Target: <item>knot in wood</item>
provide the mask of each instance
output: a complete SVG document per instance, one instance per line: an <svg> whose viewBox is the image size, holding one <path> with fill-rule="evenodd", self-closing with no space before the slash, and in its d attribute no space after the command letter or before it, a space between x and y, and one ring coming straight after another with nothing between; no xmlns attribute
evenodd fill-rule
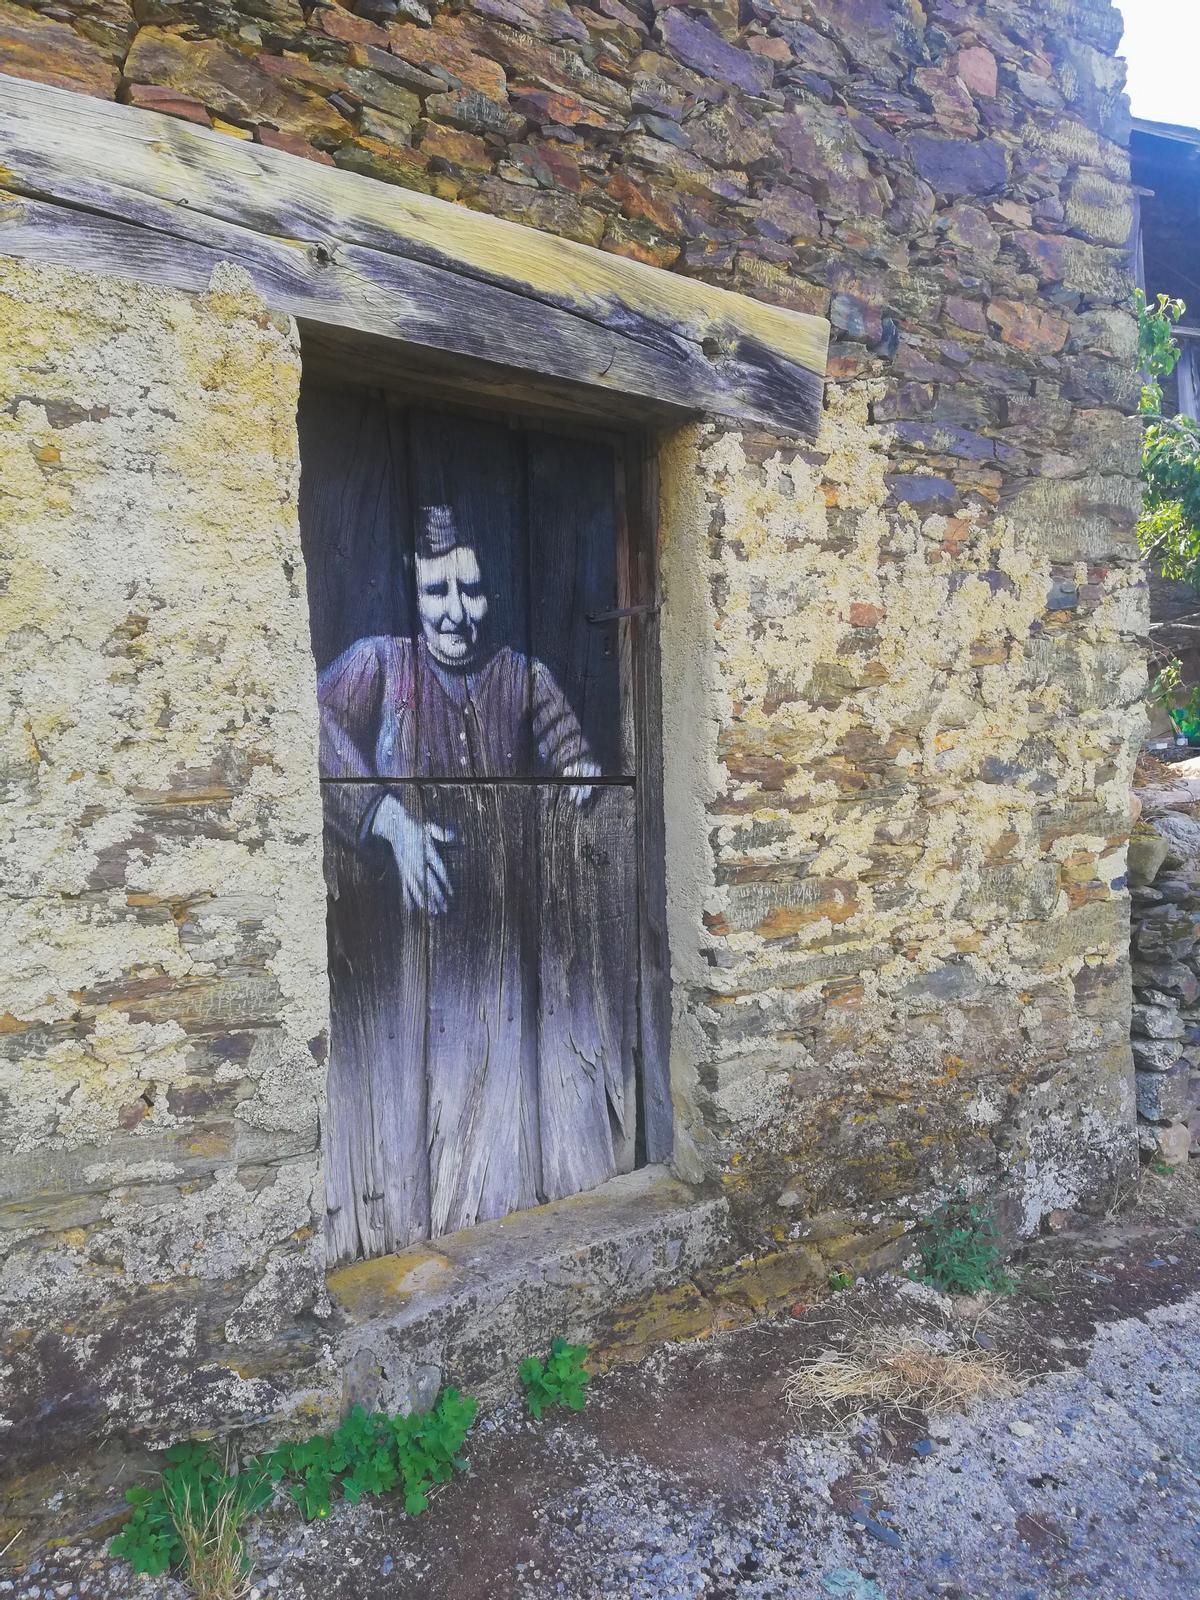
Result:
<svg viewBox="0 0 1200 1600"><path fill-rule="evenodd" d="M736 340L727 336L723 337L714 333L710 333L701 340L701 348L704 355L711 361L732 357L736 350Z"/></svg>

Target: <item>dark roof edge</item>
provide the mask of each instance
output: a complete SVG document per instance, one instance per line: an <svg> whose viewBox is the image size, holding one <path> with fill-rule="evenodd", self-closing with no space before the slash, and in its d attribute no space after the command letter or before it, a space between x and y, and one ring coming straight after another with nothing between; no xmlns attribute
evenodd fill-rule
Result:
<svg viewBox="0 0 1200 1600"><path fill-rule="evenodd" d="M1166 123L1136 117L1131 120L1131 132L1169 141L1200 147L1200 128Z"/></svg>

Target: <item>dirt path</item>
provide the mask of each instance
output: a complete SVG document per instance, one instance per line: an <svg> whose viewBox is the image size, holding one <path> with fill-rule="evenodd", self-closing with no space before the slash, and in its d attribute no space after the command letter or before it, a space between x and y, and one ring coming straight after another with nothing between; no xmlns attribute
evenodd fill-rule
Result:
<svg viewBox="0 0 1200 1600"><path fill-rule="evenodd" d="M255 1548L259 1600L537 1600L627 1596L632 1600L805 1600L844 1596L852 1600L1033 1600L1082 1595L1102 1600L1193 1600L1200 1588L1200 1244L1191 1204L1086 1235L1045 1241L1031 1252L1022 1291L986 1312L949 1306L901 1281L846 1292L798 1314L659 1354L593 1385L587 1412L534 1428L514 1409L477 1426L468 1473L440 1491L424 1518L407 1520L394 1502L339 1508L330 1522L305 1529L286 1514L264 1531ZM1032 1379L1024 1393L952 1419L884 1413L839 1430L822 1415L789 1412L783 1396L787 1375L804 1354L849 1341L861 1327L883 1324L975 1339ZM0 1586L4 1600L176 1600L176 1586L136 1586L125 1569L78 1550Z"/></svg>

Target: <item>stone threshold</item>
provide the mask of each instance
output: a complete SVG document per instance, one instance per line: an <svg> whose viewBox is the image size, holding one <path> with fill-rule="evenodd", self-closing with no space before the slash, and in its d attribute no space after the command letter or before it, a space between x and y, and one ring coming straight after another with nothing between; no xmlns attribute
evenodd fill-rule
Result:
<svg viewBox="0 0 1200 1600"><path fill-rule="evenodd" d="M615 1178L596 1189L450 1235L400 1253L335 1268L326 1279L337 1322L335 1363L342 1373L342 1402L389 1410L427 1407L442 1385L452 1385L492 1405L518 1391L518 1363L530 1354L543 1354L556 1334L597 1347L610 1343L635 1308L685 1289L694 1275L728 1259L732 1247L726 1199L687 1186L660 1165Z"/></svg>
<svg viewBox="0 0 1200 1600"><path fill-rule="evenodd" d="M789 1241L765 1253L739 1257L727 1198L714 1190L692 1188L658 1165L614 1179L597 1189L445 1237L398 1254L335 1268L326 1280L333 1307L329 1355L342 1390L334 1399L342 1411L355 1403L386 1410L424 1409L442 1386L455 1386L490 1407L519 1392L518 1364L530 1354L543 1355L556 1334L589 1346L592 1372L638 1360L656 1346L737 1326L827 1293L831 1264L859 1271L894 1263L904 1235L903 1223L884 1221L864 1232L842 1217L826 1217L804 1242Z"/></svg>

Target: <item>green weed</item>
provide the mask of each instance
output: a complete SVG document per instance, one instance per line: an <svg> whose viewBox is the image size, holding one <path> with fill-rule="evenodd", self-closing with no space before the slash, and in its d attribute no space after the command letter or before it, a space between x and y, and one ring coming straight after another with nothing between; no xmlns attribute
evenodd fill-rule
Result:
<svg viewBox="0 0 1200 1600"><path fill-rule="evenodd" d="M831 1291L836 1292L844 1291L853 1287L854 1281L853 1275L847 1271L840 1269L831 1270L828 1276L828 1284Z"/></svg>
<svg viewBox="0 0 1200 1600"><path fill-rule="evenodd" d="M430 1411L403 1416L369 1412L357 1405L333 1433L285 1443L274 1450L251 1458L240 1472L230 1473L207 1445L192 1441L172 1447L156 1487L135 1486L125 1493L133 1514L109 1547L112 1554L126 1558L137 1572L156 1577L173 1568L184 1568L196 1594L202 1594L193 1549L218 1548L225 1567L245 1572L239 1529L246 1519L272 1502L278 1487L284 1487L308 1521L327 1516L337 1493L353 1504L363 1497L402 1488L406 1513L414 1516L426 1509L433 1485L446 1481L464 1464L459 1452L476 1414L477 1401L446 1388Z"/></svg>
<svg viewBox="0 0 1200 1600"><path fill-rule="evenodd" d="M960 1195L949 1200L924 1225L924 1232L918 1243L922 1270L914 1276L945 1292L972 1295L982 1292L1012 1293L1017 1283L1003 1268L1003 1252L999 1242L993 1209L990 1202L970 1202Z"/></svg>
<svg viewBox="0 0 1200 1600"><path fill-rule="evenodd" d="M138 1572L153 1577L186 1564L188 1543L197 1530L221 1522L229 1525L236 1561L243 1561L238 1530L247 1517L273 1499L274 1487L262 1469L231 1474L207 1445L192 1440L170 1447L159 1483L154 1487L135 1485L126 1491L125 1499L134 1511L111 1545L111 1554L125 1557Z"/></svg>
<svg viewBox="0 0 1200 1600"><path fill-rule="evenodd" d="M528 1358L520 1364L519 1373L534 1420L540 1419L543 1410L552 1405L562 1405L574 1410L583 1410L586 1398L585 1389L591 1378L584 1365L588 1353L585 1345L571 1345L564 1338L556 1337L553 1341L548 1359L544 1362L535 1357Z"/></svg>

